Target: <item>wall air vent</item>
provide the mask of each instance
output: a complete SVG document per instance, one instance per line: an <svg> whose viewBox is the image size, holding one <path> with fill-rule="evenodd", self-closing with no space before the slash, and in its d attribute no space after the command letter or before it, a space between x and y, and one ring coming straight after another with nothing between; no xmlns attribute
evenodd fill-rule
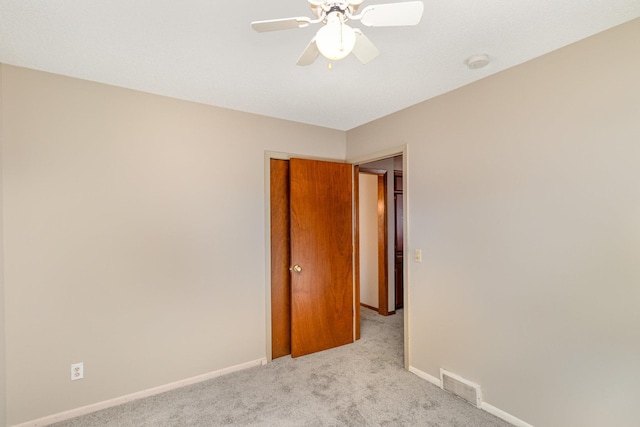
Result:
<svg viewBox="0 0 640 427"><path fill-rule="evenodd" d="M441 383L443 389L467 401L476 407L481 408L482 401L481 386L445 370L440 368Z"/></svg>

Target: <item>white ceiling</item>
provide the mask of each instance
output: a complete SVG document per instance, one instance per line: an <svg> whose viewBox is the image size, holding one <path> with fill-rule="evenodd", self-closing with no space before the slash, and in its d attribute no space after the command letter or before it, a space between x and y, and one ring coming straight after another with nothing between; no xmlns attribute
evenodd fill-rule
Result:
<svg viewBox="0 0 640 427"><path fill-rule="evenodd" d="M416 27L368 28L356 23L380 50L380 56L366 66L351 56L335 63L331 72L322 56L309 67L296 67L295 62L319 26L259 34L250 29L250 21L312 15L306 0L232 0L227 2L208 0L55 0L0 0L0 62L218 106L342 130L348 130L523 62L640 16L640 0L424 0L425 12L421 23ZM466 57L481 53L487 53L493 61L485 69L471 70L465 66ZM368 0L362 5L397 2L393 0Z"/></svg>

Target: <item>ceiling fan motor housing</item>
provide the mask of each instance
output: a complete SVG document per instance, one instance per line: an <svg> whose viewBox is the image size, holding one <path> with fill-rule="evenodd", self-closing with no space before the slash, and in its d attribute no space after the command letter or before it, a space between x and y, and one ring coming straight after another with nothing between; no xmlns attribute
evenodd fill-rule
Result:
<svg viewBox="0 0 640 427"><path fill-rule="evenodd" d="M313 2L311 6L312 12L319 18L324 18L331 13L338 12L345 16L345 19L350 14L352 15L357 12L362 0L357 1L345 2L324 2L320 4L317 2Z"/></svg>

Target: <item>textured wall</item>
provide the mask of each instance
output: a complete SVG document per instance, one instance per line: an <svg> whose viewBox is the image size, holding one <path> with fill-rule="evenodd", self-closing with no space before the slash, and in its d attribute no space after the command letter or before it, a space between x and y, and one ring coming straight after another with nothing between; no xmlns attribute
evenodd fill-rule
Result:
<svg viewBox="0 0 640 427"><path fill-rule="evenodd" d="M640 19L624 25L348 132L346 157L351 158L406 143L408 147L409 254L416 248L423 249L423 263L409 263L410 364L437 378L440 366L482 385L486 402L536 426L638 426L637 385L640 381L640 273L640 86L637 74L640 67Z"/></svg>

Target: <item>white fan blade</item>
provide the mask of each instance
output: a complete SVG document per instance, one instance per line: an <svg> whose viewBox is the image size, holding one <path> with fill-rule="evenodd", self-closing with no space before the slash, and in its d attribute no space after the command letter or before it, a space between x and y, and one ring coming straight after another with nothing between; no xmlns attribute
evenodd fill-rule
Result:
<svg viewBox="0 0 640 427"><path fill-rule="evenodd" d="M361 30L354 28L356 39L355 45L352 52L356 57L362 64L366 64L373 60L379 55L379 51L373 43L363 34Z"/></svg>
<svg viewBox="0 0 640 427"><path fill-rule="evenodd" d="M305 27L311 23L311 19L307 17L296 17L294 18L289 18L272 20L258 21L252 22L251 26L255 31L260 32L264 32Z"/></svg>
<svg viewBox="0 0 640 427"><path fill-rule="evenodd" d="M305 49L298 59L296 64L300 66L304 66L311 65L319 55L319 51L316 44L315 36Z"/></svg>
<svg viewBox="0 0 640 427"><path fill-rule="evenodd" d="M366 6L361 14L361 21L364 25L372 27L397 26L406 26L415 25L420 22L424 9L423 1L410 1L412 2L395 3Z"/></svg>

